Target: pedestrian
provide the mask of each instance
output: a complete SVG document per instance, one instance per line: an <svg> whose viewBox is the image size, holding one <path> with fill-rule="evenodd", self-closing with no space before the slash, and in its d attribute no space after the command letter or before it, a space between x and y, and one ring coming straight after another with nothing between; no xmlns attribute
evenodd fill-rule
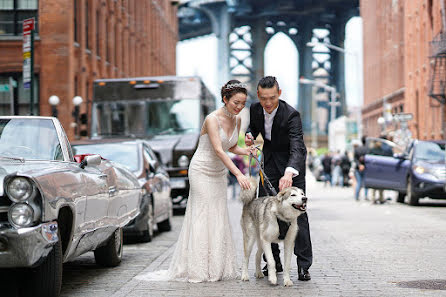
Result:
<svg viewBox="0 0 446 297"><path fill-rule="evenodd" d="M338 185L342 187L343 187L343 182L341 166L341 162L342 156L339 150L338 150L336 154L333 156L332 161L332 180L331 185L334 186Z"/></svg>
<svg viewBox="0 0 446 297"><path fill-rule="evenodd" d="M363 145L359 146L355 146L354 152L355 168L355 177L356 181L355 194L355 198L358 202L359 200L359 196L361 188L364 188L364 200L368 200L367 195L368 189L364 187L364 182L365 160L365 156L367 152L366 141L366 136L363 136L361 140Z"/></svg>
<svg viewBox="0 0 446 297"><path fill-rule="evenodd" d="M282 100L280 100L281 91L275 77L267 76L260 80L257 86L258 103L252 104L250 108L250 121L245 140L246 145L252 145L255 138L261 133L264 140L263 152L264 156L264 170L276 191L280 191L286 187L295 186L305 191L305 174L306 148L303 137L302 124L299 112ZM299 230L295 242L294 254L297 256L298 280L306 281L311 279L309 269L312 263L312 247L307 213L303 213L297 220ZM277 243L271 244L277 272L283 271L280 259L280 251ZM288 225L284 222L278 219L280 238L285 236ZM263 187L259 187L259 196L267 196ZM262 272L267 276L267 265Z"/></svg>
<svg viewBox="0 0 446 297"><path fill-rule="evenodd" d="M332 183L331 175L332 169L332 160L330 152L326 152L322 160L324 182L325 187L328 183L331 187Z"/></svg>
<svg viewBox="0 0 446 297"><path fill-rule="evenodd" d="M341 166L342 175L343 185L344 187L348 187L350 183L349 174L351 166L351 162L347 151L345 151L343 156L342 157L340 166Z"/></svg>

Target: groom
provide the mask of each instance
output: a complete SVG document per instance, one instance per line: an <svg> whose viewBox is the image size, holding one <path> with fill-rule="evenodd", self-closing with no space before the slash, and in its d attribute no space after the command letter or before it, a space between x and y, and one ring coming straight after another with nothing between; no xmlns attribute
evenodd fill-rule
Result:
<svg viewBox="0 0 446 297"><path fill-rule="evenodd" d="M305 171L306 149L303 138L302 124L299 112L279 98L281 94L281 90L275 77L267 76L260 80L257 86L258 103L252 104L250 108L250 123L245 138L246 145L251 145L260 132L264 140L263 150L264 156L264 172L274 187L278 192L287 187L295 186L305 190ZM311 280L309 269L312 263L312 249L307 212L298 217L297 221L299 229L295 242L294 253L297 257L298 275L299 280L306 281ZM277 243L271 243L277 272L283 271L279 255L280 251ZM285 237L288 227L287 223L278 219L281 240ZM259 186L259 196L266 196L264 188ZM263 272L267 276L266 265Z"/></svg>

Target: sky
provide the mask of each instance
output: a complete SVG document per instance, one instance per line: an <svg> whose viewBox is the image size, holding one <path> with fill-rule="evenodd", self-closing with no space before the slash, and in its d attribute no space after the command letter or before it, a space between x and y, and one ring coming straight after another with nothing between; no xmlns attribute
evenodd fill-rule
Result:
<svg viewBox="0 0 446 297"><path fill-rule="evenodd" d="M218 84L217 71L217 38L213 35L205 36L177 43L177 75L181 76L194 75L201 76L206 85L217 98L217 102L220 102L219 97L219 91L221 87ZM297 107L298 97L298 53L292 41L284 33L278 33L269 41L265 50L265 75L272 75L277 77L282 90L282 97L291 105ZM345 50L347 51L345 58L346 70L345 69L346 83L346 102L349 107L362 106L362 82L362 19L359 17L354 17L347 23L346 28Z"/></svg>

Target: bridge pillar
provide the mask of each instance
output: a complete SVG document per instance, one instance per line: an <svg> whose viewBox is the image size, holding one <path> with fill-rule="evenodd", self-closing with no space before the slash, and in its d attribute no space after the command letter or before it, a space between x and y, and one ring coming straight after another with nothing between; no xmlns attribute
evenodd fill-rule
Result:
<svg viewBox="0 0 446 297"><path fill-rule="evenodd" d="M338 101L341 105L336 108L336 118L347 113L347 109L345 95L345 54L335 50L332 50L330 54L331 56L332 69L331 74L332 80L333 78L332 84L336 86L336 89L339 95ZM331 43L337 45L342 48L344 48L345 30L345 22L340 22L333 25L334 28L330 32Z"/></svg>
<svg viewBox="0 0 446 297"><path fill-rule="evenodd" d="M211 21L212 25L212 32L216 35L217 39L217 80L220 87L224 85L229 79L230 73L229 58L230 54L229 41L229 35L231 32L232 23L231 25L231 16L228 10L228 6L224 3L218 3L210 7L200 6L200 9L206 13L209 17Z"/></svg>
<svg viewBox="0 0 446 297"><path fill-rule="evenodd" d="M264 66L264 56L267 40L268 42L268 36L265 30L265 20L262 18L257 20L251 25L252 43L253 41L252 52L252 76L251 87L252 93L257 94L256 89L258 81L263 77L265 73Z"/></svg>
<svg viewBox="0 0 446 297"><path fill-rule="evenodd" d="M309 79L313 79L313 74L312 65L313 57L312 48L305 45L308 42L310 42L313 34L312 31L313 27L309 22L299 27L299 37L297 41L297 47L299 55L299 75ZM298 101L298 105L297 109L301 114L304 133L311 133L311 126L312 120L312 100L314 100L312 94L312 85L308 85L298 84L299 97Z"/></svg>

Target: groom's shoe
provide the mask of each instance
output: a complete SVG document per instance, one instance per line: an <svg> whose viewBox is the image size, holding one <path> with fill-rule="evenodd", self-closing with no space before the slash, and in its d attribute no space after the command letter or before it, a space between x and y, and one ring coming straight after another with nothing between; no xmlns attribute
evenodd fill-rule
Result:
<svg viewBox="0 0 446 297"><path fill-rule="evenodd" d="M311 280L311 276L308 270L309 269L303 269L305 268L298 267L298 279L302 281L307 281Z"/></svg>
<svg viewBox="0 0 446 297"><path fill-rule="evenodd" d="M283 268L281 264L282 263L278 263L277 265L276 263L276 273L281 272L283 272ZM268 267L266 264L263 268L263 272L264 276L268 276Z"/></svg>

